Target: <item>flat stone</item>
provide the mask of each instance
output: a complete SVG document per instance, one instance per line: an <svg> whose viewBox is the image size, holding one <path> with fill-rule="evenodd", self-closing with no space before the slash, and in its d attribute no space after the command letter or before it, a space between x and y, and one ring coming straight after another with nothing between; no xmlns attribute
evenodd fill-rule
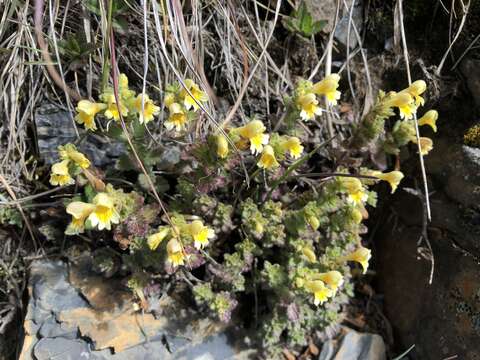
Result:
<svg viewBox="0 0 480 360"><path fill-rule="evenodd" d="M376 334L360 333L350 329L343 328L343 333L339 339L330 340L324 343L320 354L317 360L386 360L386 349L382 337Z"/></svg>
<svg viewBox="0 0 480 360"><path fill-rule="evenodd" d="M244 360L257 352L246 345L243 334L237 330L227 332L224 325L202 317L195 311L182 305L181 301L165 295L160 298L159 305L162 311L155 315L135 311L131 293L127 291L121 279L112 278L106 279L93 272L90 256L82 256L69 266L60 261L35 261L31 267L29 289L30 298L27 317L24 324L25 336L20 360L57 359L80 359L84 358L104 360L155 359L229 359ZM54 297L50 304L45 304L48 295ZM55 299L65 295L65 299Z"/></svg>
<svg viewBox="0 0 480 360"><path fill-rule="evenodd" d="M37 360L72 360L91 359L91 352L87 343L81 340L72 340L59 337L50 339L46 338L38 341L34 348L34 355Z"/></svg>
<svg viewBox="0 0 480 360"><path fill-rule="evenodd" d="M142 314L133 311L133 305L131 311L127 311L121 314L113 314L102 311L83 308L63 311L59 314L59 320L64 323L72 327L78 326L81 334L89 338L93 341L95 350L99 350L107 348L112 348L116 352L120 352L128 348L142 343L146 341L151 337L157 336L162 334L162 330L166 324L165 320L156 320L152 314Z"/></svg>
<svg viewBox="0 0 480 360"><path fill-rule="evenodd" d="M78 146L81 151L85 153L95 166L103 166L113 164L119 156L125 152L125 148L123 144L102 136L97 135L90 131L86 131L81 125L77 125L78 137L75 129L74 114L70 113L69 111L51 104L44 104L37 108L34 116L38 141L39 155L46 164L52 164L58 160L57 146L77 141L80 135L83 139Z"/></svg>
<svg viewBox="0 0 480 360"><path fill-rule="evenodd" d="M70 327L65 323L61 323L52 317L43 322L40 328L38 333L40 337L45 338L50 338L61 337L69 339L73 339L77 338L78 331L78 327Z"/></svg>

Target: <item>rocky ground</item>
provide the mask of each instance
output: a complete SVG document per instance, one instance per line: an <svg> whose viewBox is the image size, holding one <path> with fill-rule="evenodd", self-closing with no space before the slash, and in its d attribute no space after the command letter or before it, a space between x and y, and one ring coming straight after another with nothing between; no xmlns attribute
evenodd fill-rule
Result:
<svg viewBox="0 0 480 360"><path fill-rule="evenodd" d="M438 64L447 47L449 15L435 5L414 1L408 4L407 30L412 60L412 72L420 78L427 78L433 100L431 105L438 108L440 115L438 134L431 134L436 146L425 160L431 202L432 218L429 222L424 208L423 190L416 153L401 155L402 169L410 174L403 189L389 199L370 217L370 234L375 245L374 262L375 273L365 291L357 288L364 315L382 314L377 324L371 320L366 328L357 322L345 324L355 329L380 334L361 334L344 326L337 337L326 341L322 348L310 351L321 360L366 359L381 360L415 346L404 359L418 360L431 359L480 359L479 339L480 330L480 149L463 145L463 135L468 128L477 123L480 105L480 64L476 46L452 69L456 61L479 31L475 16L479 19L478 5L474 4L466 27L455 47L454 59L448 57L444 72L439 75L432 66ZM200 318L170 298L165 297L161 313L138 315L128 295L119 290L121 284L103 281L90 271L89 257L81 255L76 263L67 263L62 260L35 260L24 273L30 275L24 297L25 317L17 315L20 330L11 326L5 334L22 334L20 359L194 359L241 359L255 356L255 351L249 348L249 337L237 329L225 328L214 322ZM394 42L393 23L394 8L390 5L374 1L366 3L358 2L352 15L361 26L368 52L372 80L375 88L392 88L405 83L405 69L402 58L392 50ZM73 135L73 128L56 126L51 107L38 108L35 116L39 155L48 164L56 144ZM98 163L108 165L119 155L118 147L102 143L101 139L93 138L85 142L84 151ZM333 17L336 2L312 1L311 5L318 19ZM345 51L348 14L341 14L335 37L340 51ZM352 63L353 77L364 75L360 60ZM353 50L358 44L356 38L349 42ZM310 54L312 62L318 61L317 54ZM5 339L0 339L0 346L7 347ZM304 60L305 53L298 56Z"/></svg>

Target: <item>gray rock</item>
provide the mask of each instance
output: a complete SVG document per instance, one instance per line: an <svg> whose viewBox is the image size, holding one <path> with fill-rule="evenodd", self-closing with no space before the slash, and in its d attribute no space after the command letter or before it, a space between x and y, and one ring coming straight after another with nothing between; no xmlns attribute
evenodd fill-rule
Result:
<svg viewBox="0 0 480 360"><path fill-rule="evenodd" d="M45 104L36 109L35 116L35 123L40 157L44 160L46 164L52 164L58 160L57 147L64 144L77 141L78 139L75 127L73 116L70 112L50 104ZM113 164L119 156L125 152L125 148L123 144L85 130L82 126L77 126L78 133L82 140L78 146L81 151L85 153L95 166L103 166Z"/></svg>
<svg viewBox="0 0 480 360"><path fill-rule="evenodd" d="M330 340L324 343L320 354L318 360L386 360L386 351L384 342L381 336L375 334L361 333L348 329L344 328L345 334L338 340Z"/></svg>
<svg viewBox="0 0 480 360"><path fill-rule="evenodd" d="M64 324L59 322L52 317L51 317L44 321L40 328L38 333L40 337L45 338L49 338L62 337L68 339L73 339L77 338L78 334L78 329L75 327L70 327Z"/></svg>
<svg viewBox="0 0 480 360"><path fill-rule="evenodd" d="M480 60L469 58L465 58L460 65L460 70L463 76L465 77L467 86L476 104L476 105L480 107Z"/></svg>
<svg viewBox="0 0 480 360"><path fill-rule="evenodd" d="M236 330L233 338L223 326L201 317L190 309L179 307L177 302L171 298L161 302L165 314L156 318L149 314L138 314L132 310L133 305L124 292L124 287L120 281L113 279L106 281L93 271L86 269L91 262L81 262L73 264L69 267L62 261L34 261L31 267L29 290L30 297L27 316L24 323L25 337L20 360L65 359L131 360L138 359L234 359L239 360L246 359L256 351L248 348L243 341L244 337ZM117 303L109 297L112 293L118 299Z"/></svg>
<svg viewBox="0 0 480 360"><path fill-rule="evenodd" d="M37 360L73 360L90 359L92 358L90 348L86 342L81 340L72 340L59 337L60 338L45 338L40 340L34 347L34 355Z"/></svg>
<svg viewBox="0 0 480 360"><path fill-rule="evenodd" d="M358 42L353 26L355 24L357 31L361 35L363 24L363 0L356 0L353 7L350 28L350 36L349 41L350 49L357 48ZM340 19L336 27L334 35L336 40L340 42L346 49L348 40L348 28L350 20L350 13L345 10L343 15ZM351 1L347 1L348 5L351 6Z"/></svg>

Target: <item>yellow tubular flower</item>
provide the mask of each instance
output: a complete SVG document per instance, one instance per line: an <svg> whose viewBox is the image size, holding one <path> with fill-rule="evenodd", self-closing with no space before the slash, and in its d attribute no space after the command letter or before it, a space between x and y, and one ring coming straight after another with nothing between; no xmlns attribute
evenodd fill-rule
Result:
<svg viewBox="0 0 480 360"><path fill-rule="evenodd" d="M228 142L225 136L220 134L216 136L217 151L216 152L218 157L223 159L226 158L229 152L229 149Z"/></svg>
<svg viewBox="0 0 480 360"><path fill-rule="evenodd" d="M302 248L302 254L307 258L309 262L313 263L316 262L317 259L315 254L312 248L308 246L306 246Z"/></svg>
<svg viewBox="0 0 480 360"><path fill-rule="evenodd" d="M174 267L176 267L180 265L184 265L185 254L180 243L176 238L172 238L167 244L167 261L171 263Z"/></svg>
<svg viewBox="0 0 480 360"><path fill-rule="evenodd" d="M156 250L162 241L166 238L170 231L170 227L162 227L159 231L147 237L147 243L150 249L152 250Z"/></svg>
<svg viewBox="0 0 480 360"><path fill-rule="evenodd" d="M304 286L305 289L309 292L314 294L314 304L317 305L321 304L328 300L328 298L334 295L333 291L327 287L326 287L324 282L320 280L314 280L312 281L305 281Z"/></svg>
<svg viewBox="0 0 480 360"><path fill-rule="evenodd" d="M84 232L84 225L85 221L90 214L94 211L95 205L83 202L78 201L74 201L67 205L66 212L72 216L72 220L69 226L71 233L76 233L76 234Z"/></svg>
<svg viewBox="0 0 480 360"><path fill-rule="evenodd" d="M89 215L88 219L93 227L98 227L98 230L102 230L104 229L111 230L111 224L117 224L119 221L119 216L116 210L115 210L113 201L110 196L106 193L99 193L94 197L93 202L95 208L91 214Z"/></svg>
<svg viewBox="0 0 480 360"><path fill-rule="evenodd" d="M435 110L429 110L418 120L418 124L421 126L425 125L429 125L433 130L435 132L437 132L437 129L436 122L438 118L438 112Z"/></svg>
<svg viewBox="0 0 480 360"><path fill-rule="evenodd" d="M389 107L397 107L399 110L401 118L411 119L416 111L417 106L416 106L412 95L407 92L403 91L399 93L392 93L389 98L385 101L385 105Z"/></svg>
<svg viewBox="0 0 480 360"><path fill-rule="evenodd" d="M276 159L275 157L274 150L270 145L266 145L264 148L262 153L260 159L257 164L260 168L267 169L275 168L279 166L279 164Z"/></svg>
<svg viewBox="0 0 480 360"><path fill-rule="evenodd" d="M426 85L425 81L421 80L414 81L407 89L403 90L407 92L415 99L415 105L417 106L424 105L424 100L420 95L425 92L427 86Z"/></svg>
<svg viewBox="0 0 480 360"><path fill-rule="evenodd" d="M90 166L90 162L86 156L82 153L78 151L76 147L72 144L67 144L62 147L59 147L59 154L62 159L70 160L83 169L85 169L89 167Z"/></svg>
<svg viewBox="0 0 480 360"><path fill-rule="evenodd" d="M68 166L70 160L63 160L62 162L56 163L52 165L51 170L50 184L55 185L61 186L66 185L70 185L75 183L74 179L70 176Z"/></svg>
<svg viewBox="0 0 480 360"><path fill-rule="evenodd" d="M240 136L244 138L249 140L250 144L250 149L253 155L263 152L263 145L268 144L269 139L269 135L264 133L266 129L263 123L259 120L253 120L244 126L237 128L236 130Z"/></svg>
<svg viewBox="0 0 480 360"><path fill-rule="evenodd" d="M362 183L358 178L352 177L345 177L345 176L340 179L342 185L346 190L348 192L350 201L356 204L361 204L367 200L368 196Z"/></svg>
<svg viewBox="0 0 480 360"><path fill-rule="evenodd" d="M328 104L332 105L336 105L338 99L340 99L341 94L338 90L340 77L338 74L330 74L320 81L313 85L313 92L316 94L325 96Z"/></svg>
<svg viewBox="0 0 480 360"><path fill-rule="evenodd" d="M361 223L363 219L363 215L361 210L360 210L356 207L352 209L352 216L354 223L359 224Z"/></svg>
<svg viewBox="0 0 480 360"><path fill-rule="evenodd" d="M366 248L362 246L359 247L359 248L344 258L347 261L354 261L360 263L363 269L363 274L367 273L370 257L371 259L371 250Z"/></svg>
<svg viewBox="0 0 480 360"><path fill-rule="evenodd" d="M322 110L318 105L318 101L313 93L308 93L298 97L297 102L297 106L300 110L300 116L305 122L313 118L317 115L321 114Z"/></svg>
<svg viewBox="0 0 480 360"><path fill-rule="evenodd" d="M319 228L320 224L320 223L319 219L315 216L312 215L307 218L307 221L314 231L315 231Z"/></svg>
<svg viewBox="0 0 480 360"><path fill-rule="evenodd" d="M93 130L97 129L94 119L95 115L102 110L106 109L107 105L102 103L97 103L86 100L82 100L78 102L76 109L78 113L74 119L80 124L84 124L86 129Z"/></svg>
<svg viewBox="0 0 480 360"><path fill-rule="evenodd" d="M189 226L189 232L192 237L194 241L194 247L197 249L203 249L208 244L210 238L211 240L215 235L213 229L203 225L203 222L199 220L194 220Z"/></svg>
<svg viewBox="0 0 480 360"><path fill-rule="evenodd" d="M167 93L164 98L164 104L168 109L175 101L175 95L172 93Z"/></svg>
<svg viewBox="0 0 480 360"><path fill-rule="evenodd" d="M329 272L314 275L313 278L316 280L320 280L324 282L326 284L335 292L336 292L338 288L342 285L344 281L343 276L340 272L336 271L327 271Z"/></svg>
<svg viewBox="0 0 480 360"><path fill-rule="evenodd" d="M300 140L296 137L288 137L287 141L282 142L282 146L284 150L289 152L290 156L295 159L298 159L303 151L304 147L301 144Z"/></svg>
<svg viewBox="0 0 480 360"><path fill-rule="evenodd" d="M371 175L381 180L386 181L390 184L391 188L391 193L395 192L399 184L404 177L403 173L399 171L392 171L387 173L383 173L379 171L372 171Z"/></svg>
<svg viewBox="0 0 480 360"><path fill-rule="evenodd" d="M423 155L427 155L433 148L433 142L430 138L426 137L420 137L420 144L421 154Z"/></svg>
<svg viewBox="0 0 480 360"><path fill-rule="evenodd" d="M186 109L188 110L193 107L193 111L197 111L199 107L197 102L200 103L208 101L208 97L206 93L200 89L198 85L191 79L185 79L185 85L188 89L191 94L190 96L184 88L180 93L180 97L184 98L184 104Z"/></svg>
<svg viewBox="0 0 480 360"><path fill-rule="evenodd" d="M182 131L186 126L187 120L187 116L186 114L181 107L181 105L177 103L174 103L169 106L169 110L170 114L168 120L164 123L167 130L171 130L175 128L178 132Z"/></svg>
<svg viewBox="0 0 480 360"><path fill-rule="evenodd" d="M128 114L128 109L123 103L120 98L119 106L117 107L115 96L113 93L108 93L110 94L105 94L104 98L105 98L107 103L107 107L104 113L104 114L107 119L113 119L116 121L120 120L120 116L119 109L120 109L122 117L126 117Z"/></svg>
<svg viewBox="0 0 480 360"><path fill-rule="evenodd" d="M143 113L142 110L142 94L139 94L134 101L133 105L135 110L139 115L139 123L147 123L152 120L153 120L154 116L158 115L160 111L160 108L154 104L147 94L144 94L143 101Z"/></svg>
<svg viewBox="0 0 480 360"><path fill-rule="evenodd" d="M136 94L135 93L134 91L129 89L128 86L128 78L125 74L121 73L119 76L118 81L119 90L119 94L123 99L127 99L132 97Z"/></svg>

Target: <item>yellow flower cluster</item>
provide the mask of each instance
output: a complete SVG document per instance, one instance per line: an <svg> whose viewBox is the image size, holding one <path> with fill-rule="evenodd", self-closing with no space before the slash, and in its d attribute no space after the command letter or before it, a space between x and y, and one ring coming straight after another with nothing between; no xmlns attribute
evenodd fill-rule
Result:
<svg viewBox="0 0 480 360"><path fill-rule="evenodd" d="M50 180L50 184L57 186L70 185L75 183L72 174L76 173L78 169L86 169L90 166L90 162L85 155L78 151L74 144L67 144L63 146L59 146L58 150L61 161L52 165L51 170Z"/></svg>
<svg viewBox="0 0 480 360"><path fill-rule="evenodd" d="M154 103L147 94L140 94L136 95L135 92L128 87L128 77L124 74L120 74L118 81L118 104L113 88L107 88L100 96L101 102L92 102L88 100L83 100L79 101L76 108L77 112L75 119L79 124L84 124L85 128L91 130L96 130L95 116L102 111L105 118L119 121L121 116L124 118L131 116L137 116L140 123L147 123L153 120L154 116L158 115L160 110Z"/></svg>
<svg viewBox="0 0 480 360"><path fill-rule="evenodd" d="M150 235L147 239L147 243L151 250L156 250L161 243L166 239L169 239L166 246L167 256L167 260L175 267L183 265L188 257L182 244L183 243L193 242L193 246L198 250L203 249L215 235L214 231L210 227L205 226L201 220L193 220L192 222L175 225L173 229L171 226L161 226L156 233Z"/></svg>
<svg viewBox="0 0 480 360"><path fill-rule="evenodd" d="M417 144L416 130L413 120L411 120L416 113L419 106L423 106L425 102L424 99L421 95L425 92L427 87L425 81L422 80L418 80L414 82L407 88L397 93L392 92L387 95L384 101L384 105L388 107L394 107L398 108L400 115L403 120L401 126L404 134L408 134L407 137L406 142L410 141ZM437 130L436 122L438 119L438 112L435 110L428 110L422 117L418 119L418 125L423 126L430 126L435 133ZM420 147L422 155L428 154L433 148L433 141L427 137L420 137Z"/></svg>
<svg viewBox="0 0 480 360"><path fill-rule="evenodd" d="M421 95L425 92L426 88L426 83L422 80L418 80L413 82L409 87L399 92L400 93L391 92L386 100L386 105L390 107L397 107L399 110L401 118L406 120L411 119L416 112L418 107L424 105L424 100Z"/></svg>
<svg viewBox="0 0 480 360"><path fill-rule="evenodd" d="M340 77L337 73L328 75L322 80L314 84L312 82L303 80L297 86L295 98L295 104L300 113L299 114L301 118L306 121L312 119L317 115L321 114L322 110L318 101L317 96L324 96L328 105L336 105L341 95L340 91L338 91Z"/></svg>
<svg viewBox="0 0 480 360"><path fill-rule="evenodd" d="M168 89L164 101L164 106L168 109L169 115L167 121L164 122L165 126L169 131L174 129L179 132L185 129L191 115L199 109L199 105L209 100L208 97L192 79L186 79L184 82L185 88L180 86L173 86Z"/></svg>
<svg viewBox="0 0 480 360"><path fill-rule="evenodd" d="M289 136L282 136L276 133L270 134L266 133L266 128L262 121L255 119L245 125L240 127L229 129L228 136L238 149L243 150L249 149L254 156L260 154L257 164L260 168L267 169L273 169L279 166L278 159L283 159L286 153L293 159L298 159L301 155L304 148L297 137ZM215 136L216 146L216 152L218 157L223 159L227 157L229 153L229 143L225 135L220 134Z"/></svg>
<svg viewBox="0 0 480 360"><path fill-rule="evenodd" d="M344 284L344 277L338 270L331 270L323 273L313 272L301 277L297 277L296 282L297 287L303 288L307 292L313 295L313 302L316 306L322 304L330 298L335 296L338 289ZM351 261L358 262L362 267L364 275L368 268L371 252L369 249L359 246L357 249L349 254L338 259L338 262L344 262ZM309 262L312 263L316 262L316 256L312 248L306 246L302 249L302 253Z"/></svg>

